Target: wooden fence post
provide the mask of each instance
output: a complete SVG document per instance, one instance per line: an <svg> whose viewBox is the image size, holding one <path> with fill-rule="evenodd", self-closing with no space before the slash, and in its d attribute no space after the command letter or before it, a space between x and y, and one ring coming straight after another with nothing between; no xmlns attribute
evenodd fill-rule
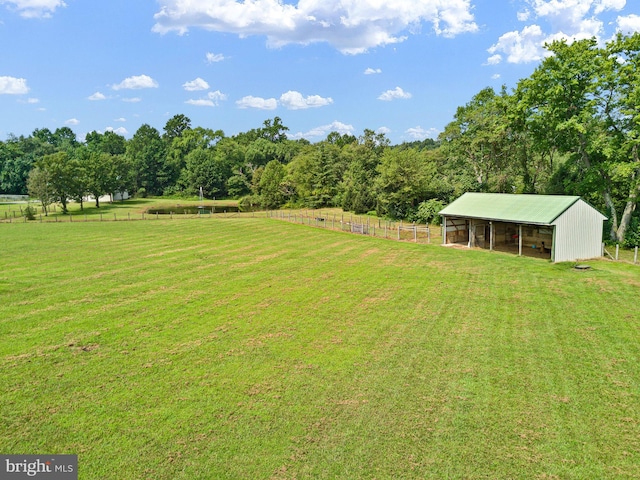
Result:
<svg viewBox="0 0 640 480"><path fill-rule="evenodd" d="M634 252L634 264L638 263L637 262L638 254L638 246L636 246Z"/></svg>
<svg viewBox="0 0 640 480"><path fill-rule="evenodd" d="M617 262L619 255L619 244L616 244L616 248L615 259Z"/></svg>

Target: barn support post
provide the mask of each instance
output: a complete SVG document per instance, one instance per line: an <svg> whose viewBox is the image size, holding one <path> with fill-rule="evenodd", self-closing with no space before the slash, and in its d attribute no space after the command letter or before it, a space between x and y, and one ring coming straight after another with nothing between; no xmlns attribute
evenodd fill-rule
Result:
<svg viewBox="0 0 640 480"><path fill-rule="evenodd" d="M447 219L445 215L443 218L442 236L443 238L443 245L446 245L447 243Z"/></svg>
<svg viewBox="0 0 640 480"><path fill-rule="evenodd" d="M490 221L489 224L490 224L490 228L489 249L491 251L493 250L494 240L494 223Z"/></svg>
<svg viewBox="0 0 640 480"><path fill-rule="evenodd" d="M518 255L521 256L522 256L523 241L522 238L522 227L521 223L518 227L518 243L519 251Z"/></svg>

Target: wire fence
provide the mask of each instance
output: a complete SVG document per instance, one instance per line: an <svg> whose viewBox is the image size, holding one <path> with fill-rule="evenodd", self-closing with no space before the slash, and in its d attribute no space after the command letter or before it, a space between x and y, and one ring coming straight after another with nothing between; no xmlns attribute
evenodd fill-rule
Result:
<svg viewBox="0 0 640 480"><path fill-rule="evenodd" d="M245 212L227 211L222 207L215 209L201 210L196 213L167 211L169 213L119 212L84 213L76 211L67 215L60 214L55 207L47 214L39 207L31 219L27 218L26 210L19 205L15 208L0 213L0 223L61 223L139 221L221 218L270 218L313 227L346 232L373 237L427 244L441 242L442 235L440 226L392 221L368 216L361 216L334 210L274 210Z"/></svg>
<svg viewBox="0 0 640 480"><path fill-rule="evenodd" d="M427 244L434 243L440 243L442 239L442 230L440 226L413 223L397 222L369 216L360 216L341 212L317 210L278 210L265 212L268 217L318 228L348 232L361 235Z"/></svg>

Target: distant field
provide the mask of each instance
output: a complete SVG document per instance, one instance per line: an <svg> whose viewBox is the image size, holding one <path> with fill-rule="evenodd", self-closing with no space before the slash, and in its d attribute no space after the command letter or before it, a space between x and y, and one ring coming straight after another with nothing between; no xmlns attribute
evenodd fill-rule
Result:
<svg viewBox="0 0 640 480"><path fill-rule="evenodd" d="M579 273L569 265L482 251L466 251L347 234L265 218L217 218L188 221L37 223L0 224L0 453L78 453L81 479L478 478L531 479L640 478L640 359L639 266L605 261L587 262L593 269Z"/></svg>

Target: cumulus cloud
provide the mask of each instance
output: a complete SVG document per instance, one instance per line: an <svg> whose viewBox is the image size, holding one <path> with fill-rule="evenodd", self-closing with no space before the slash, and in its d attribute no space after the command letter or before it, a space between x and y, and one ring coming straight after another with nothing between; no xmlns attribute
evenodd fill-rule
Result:
<svg viewBox="0 0 640 480"><path fill-rule="evenodd" d="M120 127L115 129L112 127L108 127L104 130L108 131L113 132L122 136L124 136L128 135L129 132L124 127Z"/></svg>
<svg viewBox="0 0 640 480"><path fill-rule="evenodd" d="M158 83L153 79L146 75L140 75L136 76L128 77L118 84L112 86L112 89L116 90L127 89L136 89L157 88L159 87Z"/></svg>
<svg viewBox="0 0 640 480"><path fill-rule="evenodd" d="M617 21L618 29L625 34L631 34L636 32L640 32L640 15L631 14L627 16L618 16Z"/></svg>
<svg viewBox="0 0 640 480"><path fill-rule="evenodd" d="M25 18L49 18L55 11L59 7L64 7L67 5L61 0L0 0L0 4L4 4L8 5L9 9L14 10L21 16Z"/></svg>
<svg viewBox="0 0 640 480"><path fill-rule="evenodd" d="M522 30L508 32L500 36L497 42L487 50L493 55L486 61L489 65L497 63L505 56L508 63L521 63L536 62L549 55L543 46L556 40L565 40L569 42L594 37L601 40L604 30L604 23L598 16L608 11L619 11L625 7L627 0L527 0L529 7L518 13L518 20L527 21L532 17L536 22L526 26Z"/></svg>
<svg viewBox="0 0 640 480"><path fill-rule="evenodd" d="M279 47L289 44L306 44L327 42L346 54L358 54L375 47L402 42L407 38L406 33L416 32L424 24L430 24L437 35L448 37L479 30L472 13L471 0L391 0L384 2L377 0L300 0L295 4L274 0L254 0L250 2L237 0L159 0L160 10L154 17L156 22L152 30L160 33L175 32L183 34L193 27L245 36L254 35L265 36L270 47Z"/></svg>
<svg viewBox="0 0 640 480"><path fill-rule="evenodd" d="M496 54L489 57L486 62L486 65L496 65L502 62L502 55L498 54Z"/></svg>
<svg viewBox="0 0 640 480"><path fill-rule="evenodd" d="M316 127L306 132L301 132L288 136L292 139L298 139L303 138L310 139L325 138L329 133L336 132L342 135L347 134L352 135L355 129L352 125L347 124L337 121L335 121L330 124Z"/></svg>
<svg viewBox="0 0 640 480"><path fill-rule="evenodd" d="M412 93L406 92L400 87L396 87L396 88L392 90L388 90L382 93L378 98L378 100L386 101L390 101L398 99L409 99L412 97Z"/></svg>
<svg viewBox="0 0 640 480"><path fill-rule="evenodd" d="M236 104L239 108L244 109L252 108L264 110L273 110L277 108L277 100L274 98L269 98L267 99L259 97L250 96L246 96L236 102Z"/></svg>
<svg viewBox="0 0 640 480"><path fill-rule="evenodd" d="M321 107L329 105L333 103L333 99L329 97L325 98L315 95L304 97L300 92L294 91L289 91L281 95L280 100L281 105L290 110L296 110Z"/></svg>
<svg viewBox="0 0 640 480"><path fill-rule="evenodd" d="M125 122L127 121L126 118L121 117L113 120L116 122Z"/></svg>
<svg viewBox="0 0 640 480"><path fill-rule="evenodd" d="M100 92L96 92L87 98L89 99L87 100L96 101L106 100L107 97L103 94Z"/></svg>
<svg viewBox="0 0 640 480"><path fill-rule="evenodd" d="M524 28L521 32L515 31L505 33L499 38L497 43L490 47L487 51L492 55L487 62L489 64L497 64L503 57L495 52L502 52L506 54L508 63L526 63L540 60L545 56L545 51L543 47L547 37L542 31L541 27L537 25L532 25Z"/></svg>
<svg viewBox="0 0 640 480"><path fill-rule="evenodd" d="M364 72L365 75L381 74L383 70L379 69L367 68Z"/></svg>
<svg viewBox="0 0 640 480"><path fill-rule="evenodd" d="M227 99L227 95L217 90L218 91L208 93L206 98L194 99L187 100L185 103L195 106L215 107L219 105L219 102Z"/></svg>
<svg viewBox="0 0 640 480"><path fill-rule="evenodd" d="M207 90L210 88L208 83L204 80L199 77L194 80L187 82L181 86L187 91L198 91Z"/></svg>
<svg viewBox="0 0 640 480"><path fill-rule="evenodd" d="M134 97L130 98L123 98L122 101L128 103L137 103L142 101L142 99L138 97Z"/></svg>
<svg viewBox="0 0 640 480"><path fill-rule="evenodd" d="M20 95L28 93L29 89L26 79L22 78L18 78L7 76L0 76L0 94L5 94Z"/></svg>
<svg viewBox="0 0 640 480"><path fill-rule="evenodd" d="M440 131L435 128L425 129L419 126L407 129L405 132L411 139L416 140L424 140L427 138L431 138L436 139Z"/></svg>
<svg viewBox="0 0 640 480"><path fill-rule="evenodd" d="M75 118L72 118L67 120L63 123L68 126L75 126L79 124L80 122L79 120Z"/></svg>
<svg viewBox="0 0 640 480"><path fill-rule="evenodd" d="M206 54L206 62L210 64L220 62L224 60L225 60L225 58L223 54L216 54L209 52L207 53Z"/></svg>

